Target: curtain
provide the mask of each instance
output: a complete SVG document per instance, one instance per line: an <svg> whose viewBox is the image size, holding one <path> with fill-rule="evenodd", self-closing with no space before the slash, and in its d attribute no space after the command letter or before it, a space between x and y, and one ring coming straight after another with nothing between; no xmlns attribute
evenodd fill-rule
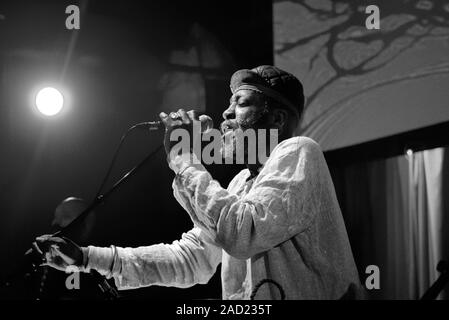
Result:
<svg viewBox="0 0 449 320"><path fill-rule="evenodd" d="M438 148L386 159L354 164L331 169L337 193L345 220L353 251L363 283L368 275L364 271L369 264L379 266L381 288L370 290L368 295L373 299L419 299L440 275L435 268L440 260L449 258L448 245L449 217L448 194L448 149ZM443 293L438 298L447 298L447 294Z"/></svg>

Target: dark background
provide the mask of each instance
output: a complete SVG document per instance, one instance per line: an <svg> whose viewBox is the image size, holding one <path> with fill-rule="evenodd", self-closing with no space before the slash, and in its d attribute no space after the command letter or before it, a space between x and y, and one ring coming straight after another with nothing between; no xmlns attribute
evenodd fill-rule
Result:
<svg viewBox="0 0 449 320"><path fill-rule="evenodd" d="M228 80L234 70L273 63L272 36L272 1L121 1L2 1L0 9L0 268L2 277L16 270L25 251L35 236L48 233L56 205L66 197L75 196L91 200L97 191L121 135L134 123L156 119L161 110L167 111L162 96L171 90L161 85L161 79L169 73L198 74L206 91L204 111L212 116L217 124L229 98ZM99 246L139 246L164 242L171 243L192 227L192 223L173 197L171 185L173 176L165 161L165 155L162 150L134 177L96 212L96 221L90 243ZM162 140L162 133L133 132L127 140L109 181L107 187L159 145ZM154 287L124 292L125 298L221 298L220 275L218 271L210 284L186 289ZM46 84L57 84L63 88L67 104L62 114L50 119L39 115L33 107L34 91ZM188 52L193 48L206 52L196 46L205 39L213 44L215 54L222 57L218 63L204 59L196 65L180 59L176 62L169 58L175 51ZM81 9L81 30L65 29L65 7L76 3ZM240 167L209 168L224 186ZM20 297L22 288L14 286L0 291L2 298ZM200 33L191 32L200 28Z"/></svg>
<svg viewBox="0 0 449 320"><path fill-rule="evenodd" d="M97 192L121 136L133 124L157 119L160 111L168 112L180 108L199 110L212 116L216 125L221 122L221 114L228 105L230 77L235 70L273 63L273 26L284 23L290 27L285 34L302 35L286 17L274 22L272 0L222 1L121 1L92 0L88 1L11 1L0 2L0 279L17 271L34 237L49 232L55 208L65 197L76 196L91 201ZM374 226L388 227L383 212L374 212L367 200L371 194L381 194L384 190L370 190L367 175L373 164L383 168L381 161L400 156L411 147L415 152L449 145L449 122L442 123L338 149L325 152L345 220L354 255L363 283L366 276L365 266L375 263L384 268L383 262L398 260L388 256L387 240L382 233L373 234ZM192 227L191 221L172 195L173 174L166 164L164 151L160 150L149 162L100 208L95 211L95 223L89 244L100 246L116 245L133 247L161 243L171 243ZM106 188L160 145L163 137L161 132L134 131L129 135L114 167ZM207 285L198 285L188 289L165 288L156 286L121 292L125 299L216 299L221 297L220 271ZM50 118L40 115L34 107L34 98L37 90L45 86L55 86L64 92L65 106L61 114ZM207 168L224 187L242 167L222 165ZM73 3L81 8L81 30L67 30L65 8ZM20 280L8 288L0 288L0 298L23 298L30 295ZM295 56L291 56L292 69L304 83L309 101L311 94L307 89L312 80L294 68L302 62ZM376 111L382 121L392 116L392 111L378 112L378 95L374 94L374 106L364 100L361 106ZM338 142L343 141L339 135L357 122L343 128L329 130L329 137ZM440 103L441 99L430 86L429 92L419 92L420 98L432 97ZM409 88L402 94L391 93L385 97L404 97L414 101ZM385 291L371 292L372 298L385 298ZM409 122L403 120L391 122L395 129ZM447 177L449 158L445 156L443 173ZM318 123L326 130L333 127L321 119ZM307 50L298 49L296 53L313 58ZM386 206L386 198L376 199L377 206ZM384 15L391 4L380 2ZM325 23L333 20L315 14ZM447 183L445 179L442 194L447 194ZM399 62L410 63L411 59L398 58ZM442 244L447 243L447 233L443 233ZM389 278L382 276L382 289ZM327 144L311 134L323 147ZM419 61L428 61L427 56L422 55ZM443 223L446 229L449 220L445 217ZM396 3L393 11L403 9ZM376 34L384 40L390 39L382 34ZM312 76L322 74L311 69ZM409 103L397 103L406 109ZM445 213L449 204L444 200ZM311 29L316 27L306 19ZM338 25L334 31L343 32ZM332 90L329 97L336 98ZM348 135L358 139L358 134Z"/></svg>

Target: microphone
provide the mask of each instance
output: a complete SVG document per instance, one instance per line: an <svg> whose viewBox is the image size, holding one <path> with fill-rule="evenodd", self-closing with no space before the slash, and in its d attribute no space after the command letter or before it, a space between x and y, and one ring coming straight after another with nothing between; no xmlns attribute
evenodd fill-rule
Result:
<svg viewBox="0 0 449 320"><path fill-rule="evenodd" d="M206 115L202 115L198 118L201 123L201 130L202 134L207 132L213 128L213 122L212 118ZM159 130L164 128L164 125L162 121L152 121L148 122L143 122L136 125L137 126L142 127L151 131Z"/></svg>

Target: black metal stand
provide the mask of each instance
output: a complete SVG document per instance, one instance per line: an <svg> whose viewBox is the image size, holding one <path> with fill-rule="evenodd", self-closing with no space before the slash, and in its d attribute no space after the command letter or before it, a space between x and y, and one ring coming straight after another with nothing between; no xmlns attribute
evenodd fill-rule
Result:
<svg viewBox="0 0 449 320"><path fill-rule="evenodd" d="M156 150L151 153L143 160L137 165L128 172L119 180L107 191L102 195L100 195L94 199L92 203L76 218L68 225L60 230L53 234L53 236L61 236L69 232L86 218L85 217L96 208L105 202L106 199L108 198L122 185L132 176L133 176L160 150L164 146L160 145Z"/></svg>
<svg viewBox="0 0 449 320"><path fill-rule="evenodd" d="M81 223L93 210L101 205L131 177L135 175L154 155L162 149L163 145L160 145L157 149L152 152L137 165L128 172L112 186L109 190L95 198L89 206L76 218L68 225L55 233L51 236L63 236ZM23 263L23 267L13 274L8 277L7 280L0 283L0 287L4 286L8 286L16 279L20 277L24 277L26 273L33 272L39 266L43 259L32 249L29 249L25 254L25 260ZM94 271L91 274L108 300L115 299L119 297L117 290L111 286L110 286L105 277Z"/></svg>

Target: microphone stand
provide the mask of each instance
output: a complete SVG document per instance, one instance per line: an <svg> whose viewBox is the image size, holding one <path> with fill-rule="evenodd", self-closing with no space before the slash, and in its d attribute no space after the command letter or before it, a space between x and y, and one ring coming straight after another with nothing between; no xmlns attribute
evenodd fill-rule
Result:
<svg viewBox="0 0 449 320"><path fill-rule="evenodd" d="M52 235L60 237L74 229L78 225L96 208L102 204L115 192L142 168L164 145L160 145L157 149L152 152L138 164L129 171L108 190L103 194L96 197L88 207L69 224ZM25 254L25 265L17 272L9 276L7 280L0 283L0 287L5 286L9 286L12 280L16 278L20 275L24 275L24 270L28 271L31 263L33 272L41 264L42 260L33 249L29 249ZM91 274L98 284L102 292L106 294L108 299L115 299L119 297L117 290L111 286L110 286L105 277L98 273L97 271L93 270Z"/></svg>
<svg viewBox="0 0 449 320"><path fill-rule="evenodd" d="M70 231L79 224L87 217L89 213L102 204L121 186L131 177L135 175L162 147L162 145L155 150L151 153L138 164L129 171L120 179L107 191L102 195L97 196L89 206L78 216L69 224L65 227L53 234L53 236L61 236Z"/></svg>

